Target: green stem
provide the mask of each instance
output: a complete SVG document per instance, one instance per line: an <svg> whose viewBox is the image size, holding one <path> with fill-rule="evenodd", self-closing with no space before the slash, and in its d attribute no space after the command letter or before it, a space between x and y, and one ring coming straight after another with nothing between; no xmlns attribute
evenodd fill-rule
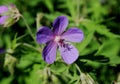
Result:
<svg viewBox="0 0 120 84"><path fill-rule="evenodd" d="M28 35L26 34L25 34L21 36L16 38L16 40L19 40L25 37L26 36Z"/></svg>
<svg viewBox="0 0 120 84"><path fill-rule="evenodd" d="M38 29L41 25L40 22L43 16L43 14L41 13L37 13L36 21L37 31Z"/></svg>
<svg viewBox="0 0 120 84"><path fill-rule="evenodd" d="M28 30L30 35L35 42L35 39L30 27L23 16L21 15L22 18Z"/></svg>
<svg viewBox="0 0 120 84"><path fill-rule="evenodd" d="M75 64L76 67L80 74L82 73L82 72L77 64Z"/></svg>
<svg viewBox="0 0 120 84"><path fill-rule="evenodd" d="M42 50L37 49L33 46L29 44L26 43L22 43L21 45L31 48L41 53Z"/></svg>
<svg viewBox="0 0 120 84"><path fill-rule="evenodd" d="M80 0L75 1L77 2L76 15L77 13L76 18L79 19L80 17Z"/></svg>

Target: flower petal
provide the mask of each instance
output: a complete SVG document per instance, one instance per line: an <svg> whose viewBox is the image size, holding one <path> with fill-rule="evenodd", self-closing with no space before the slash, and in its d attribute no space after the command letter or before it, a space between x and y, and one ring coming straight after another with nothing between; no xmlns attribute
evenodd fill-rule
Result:
<svg viewBox="0 0 120 84"><path fill-rule="evenodd" d="M63 59L65 63L70 64L71 64L76 61L79 55L78 51L73 45L69 44L65 44L65 46L59 46L60 53L62 57L62 59Z"/></svg>
<svg viewBox="0 0 120 84"><path fill-rule="evenodd" d="M42 52L43 58L46 62L50 64L54 62L56 58L56 55L57 45L54 41L50 41L50 42L46 44L45 48L43 50L43 54Z"/></svg>
<svg viewBox="0 0 120 84"><path fill-rule="evenodd" d="M37 31L36 39L38 43L42 44L46 43L51 40L52 40L53 36L53 34L51 30L50 29L50 28L43 26Z"/></svg>
<svg viewBox="0 0 120 84"><path fill-rule="evenodd" d="M64 31L68 24L68 20L66 16L60 16L54 20L53 25L53 31L54 33L59 35L60 34Z"/></svg>
<svg viewBox="0 0 120 84"><path fill-rule="evenodd" d="M1 14L8 11L9 10L7 6L0 6L0 14Z"/></svg>
<svg viewBox="0 0 120 84"><path fill-rule="evenodd" d="M1 16L0 19L0 25L6 24L5 23L5 22L8 18L10 16Z"/></svg>
<svg viewBox="0 0 120 84"><path fill-rule="evenodd" d="M83 32L79 29L77 28L71 28L68 30L64 33L63 32L62 39L65 39L66 41L75 42L79 42L83 40L84 36Z"/></svg>

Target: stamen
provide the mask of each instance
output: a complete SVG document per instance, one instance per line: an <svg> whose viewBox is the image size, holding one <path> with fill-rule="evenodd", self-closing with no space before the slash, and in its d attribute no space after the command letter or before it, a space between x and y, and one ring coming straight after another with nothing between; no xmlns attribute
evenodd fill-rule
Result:
<svg viewBox="0 0 120 84"><path fill-rule="evenodd" d="M63 48L65 48L64 52L68 51L72 51L70 50L74 48L69 44L68 43L64 45L66 46Z"/></svg>
<svg viewBox="0 0 120 84"><path fill-rule="evenodd" d="M54 41L57 42L59 42L61 38L60 36L55 36L55 37Z"/></svg>

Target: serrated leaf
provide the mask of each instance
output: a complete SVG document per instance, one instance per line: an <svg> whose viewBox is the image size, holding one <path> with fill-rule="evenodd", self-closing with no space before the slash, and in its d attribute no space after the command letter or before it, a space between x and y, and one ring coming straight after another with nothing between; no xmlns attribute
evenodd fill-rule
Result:
<svg viewBox="0 0 120 84"><path fill-rule="evenodd" d="M108 63L113 64L119 64L120 63L119 59L120 61L120 56L118 56L118 54L120 50L119 40L117 39L109 39L111 40L107 40L104 42L96 53L96 55L103 55L110 58L110 62Z"/></svg>
<svg viewBox="0 0 120 84"><path fill-rule="evenodd" d="M98 29L97 27L96 30L99 34L104 35L110 38L118 38L116 37L120 38L120 36L118 35L116 35L110 32L108 28L107 30L107 27L103 25L98 25Z"/></svg>
<svg viewBox="0 0 120 84"><path fill-rule="evenodd" d="M91 41L92 40L94 35L94 31L92 32L89 33L89 34L84 37L84 39L80 45L78 46L77 47L80 52L82 52Z"/></svg>

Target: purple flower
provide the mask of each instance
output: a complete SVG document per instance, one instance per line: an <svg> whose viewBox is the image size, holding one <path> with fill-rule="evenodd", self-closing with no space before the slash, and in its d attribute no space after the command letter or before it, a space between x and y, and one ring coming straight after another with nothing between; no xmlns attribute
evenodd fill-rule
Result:
<svg viewBox="0 0 120 84"><path fill-rule="evenodd" d="M5 50L4 48L0 48L0 54L2 54L6 51Z"/></svg>
<svg viewBox="0 0 120 84"><path fill-rule="evenodd" d="M10 4L9 6L3 6L5 5L1 6L0 7L0 25L2 25L4 27L8 27L15 23L15 22L19 20L20 14L18 10L14 4Z"/></svg>
<svg viewBox="0 0 120 84"><path fill-rule="evenodd" d="M79 55L79 53L77 49L71 44L68 42L81 42L83 40L84 36L83 32L80 29L76 28L71 28L66 31L65 30L68 24L68 20L66 16L59 16L58 19L57 17L53 23L53 30L49 30L51 29L45 26L42 26L37 32L37 34L36 39L38 43L42 44L46 44L46 45L43 50L42 54L43 58L46 62L50 64L54 62L56 58L57 47L59 50L61 55L63 60L64 60L65 63L70 64L77 60L77 59Z"/></svg>

